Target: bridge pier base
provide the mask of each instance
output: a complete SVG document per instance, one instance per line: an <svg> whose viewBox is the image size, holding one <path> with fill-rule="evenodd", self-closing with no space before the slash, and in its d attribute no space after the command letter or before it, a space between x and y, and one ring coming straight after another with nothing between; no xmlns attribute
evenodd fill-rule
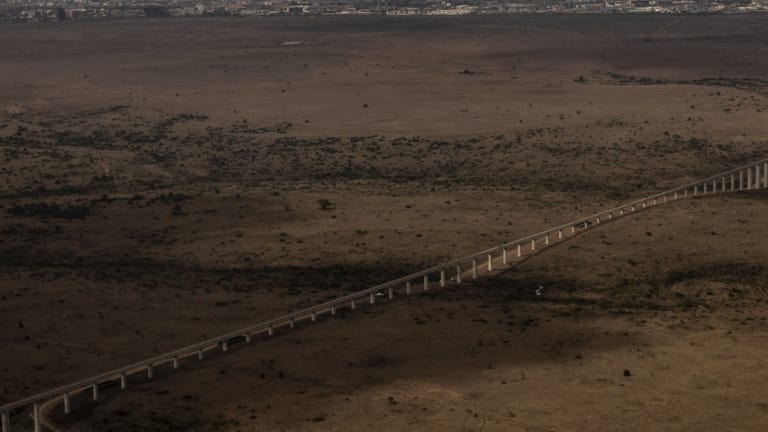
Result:
<svg viewBox="0 0 768 432"><path fill-rule="evenodd" d="M488 264L487 262L488 268L488 272L492 272L493 270L493 255L494 254L490 253L488 255Z"/></svg>
<svg viewBox="0 0 768 432"><path fill-rule="evenodd" d="M462 282L461 275L462 271L461 266L462 265L458 264L456 266L456 282L457 284L461 284Z"/></svg>
<svg viewBox="0 0 768 432"><path fill-rule="evenodd" d="M445 287L446 285L446 273L444 269L441 269L440 274L440 287Z"/></svg>
<svg viewBox="0 0 768 432"><path fill-rule="evenodd" d="M423 290L426 291L429 289L429 279L428 275L424 275L423 280Z"/></svg>

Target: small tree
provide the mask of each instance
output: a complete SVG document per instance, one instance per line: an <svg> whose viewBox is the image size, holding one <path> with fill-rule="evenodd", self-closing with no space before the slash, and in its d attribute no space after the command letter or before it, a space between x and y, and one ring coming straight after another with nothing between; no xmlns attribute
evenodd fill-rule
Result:
<svg viewBox="0 0 768 432"><path fill-rule="evenodd" d="M335 209L335 204L329 200L327 199L321 199L317 201L319 205L321 210L330 210Z"/></svg>

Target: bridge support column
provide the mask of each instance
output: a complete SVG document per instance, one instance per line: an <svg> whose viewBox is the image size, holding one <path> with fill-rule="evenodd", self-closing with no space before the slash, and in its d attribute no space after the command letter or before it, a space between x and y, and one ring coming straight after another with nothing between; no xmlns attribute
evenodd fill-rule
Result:
<svg viewBox="0 0 768 432"><path fill-rule="evenodd" d="M607 218L608 216L608 220L612 220L612 213L608 213Z"/></svg>
<svg viewBox="0 0 768 432"><path fill-rule="evenodd" d="M243 337L245 337L245 340L247 344L250 344L251 342L251 335L249 334L247 334Z"/></svg>
<svg viewBox="0 0 768 432"><path fill-rule="evenodd" d="M534 251L535 251L535 239L532 239L531 242L531 250Z"/></svg>
<svg viewBox="0 0 768 432"><path fill-rule="evenodd" d="M429 280L429 279L428 275L424 275L423 280L423 290L426 291L428 290Z"/></svg>
<svg viewBox="0 0 768 432"><path fill-rule="evenodd" d="M597 218L596 216L596 224L600 224L601 220L602 219L598 216Z"/></svg>
<svg viewBox="0 0 768 432"><path fill-rule="evenodd" d="M62 397L63 401L63 405L64 413L66 414L70 414L71 410L70 401L70 397L69 393L65 392Z"/></svg>
<svg viewBox="0 0 768 432"><path fill-rule="evenodd" d="M222 350L223 352L227 352L228 350L228 345L227 341L223 341L222 344Z"/></svg>
<svg viewBox="0 0 768 432"><path fill-rule="evenodd" d="M40 408L38 403L34 403L33 406L33 416L34 428L34 432L41 432L41 427Z"/></svg>
<svg viewBox="0 0 768 432"><path fill-rule="evenodd" d="M99 392L98 383L96 383L92 385L92 397L94 401L98 400L99 396Z"/></svg>
<svg viewBox="0 0 768 432"><path fill-rule="evenodd" d="M334 305L332 306L331 307L331 315L334 316L336 315L336 306Z"/></svg>
<svg viewBox="0 0 768 432"><path fill-rule="evenodd" d="M490 253L488 255L488 261L487 263L488 271L491 272L493 271L493 255L494 254Z"/></svg>
<svg viewBox="0 0 768 432"><path fill-rule="evenodd" d="M473 258L472 261L472 279L477 279L477 258Z"/></svg>
<svg viewBox="0 0 768 432"><path fill-rule="evenodd" d="M411 294L411 282L409 281L407 282L406 283L406 294Z"/></svg>
<svg viewBox="0 0 768 432"><path fill-rule="evenodd" d="M508 257L507 252L508 254L506 247L502 248L502 263L503 265L507 265L508 263Z"/></svg>
<svg viewBox="0 0 768 432"><path fill-rule="evenodd" d="M11 432L10 413L8 412L4 412L0 414L0 422L2 425L2 432Z"/></svg>
<svg viewBox="0 0 768 432"><path fill-rule="evenodd" d="M172 361L172 366L174 369L178 369L179 367L179 359L178 357L174 357ZM248 341L250 340L250 336L246 336Z"/></svg>
<svg viewBox="0 0 768 432"><path fill-rule="evenodd" d="M148 379L152 379L154 374L152 365L147 365L146 370Z"/></svg>
<svg viewBox="0 0 768 432"><path fill-rule="evenodd" d="M315 312L311 312L310 317L311 322L315 322L317 318Z"/></svg>
<svg viewBox="0 0 768 432"><path fill-rule="evenodd" d="M446 285L446 273L444 269L441 269L440 274L440 285L441 287L445 287Z"/></svg>
<svg viewBox="0 0 768 432"><path fill-rule="evenodd" d="M739 185L738 190L741 191L744 189L744 172L745 171L741 170L739 172Z"/></svg>
<svg viewBox="0 0 768 432"><path fill-rule="evenodd" d="M561 229L559 230L558 231L558 239L562 239L563 235L563 230Z"/></svg>
<svg viewBox="0 0 768 432"><path fill-rule="evenodd" d="M458 264L456 266L456 282L457 284L461 284L462 281L461 276L462 271L461 266L462 265Z"/></svg>
<svg viewBox="0 0 768 432"><path fill-rule="evenodd" d="M120 384L121 390L125 390L127 387L127 378L126 374L122 373L120 375ZM199 352L199 358L202 359L202 348Z"/></svg>
<svg viewBox="0 0 768 432"><path fill-rule="evenodd" d="M717 192L717 182L718 181L714 180L712 182L712 192L715 193Z"/></svg>
<svg viewBox="0 0 768 432"><path fill-rule="evenodd" d="M274 328L273 326L269 326L268 329L268 336L273 336L274 334ZM354 300L352 300L351 308L354 309Z"/></svg>
<svg viewBox="0 0 768 432"><path fill-rule="evenodd" d="M292 317L289 322L289 326L291 329L295 327L295 321Z"/></svg>
<svg viewBox="0 0 768 432"><path fill-rule="evenodd" d="M697 185L695 186L694 187L694 194L693 194L694 196L698 195L698 185Z"/></svg>
<svg viewBox="0 0 768 432"><path fill-rule="evenodd" d="M372 293L370 294L369 295L369 303L371 304L375 304L375 295L376 294Z"/></svg>
<svg viewBox="0 0 768 432"><path fill-rule="evenodd" d="M549 234L546 234L545 237L545 245L549 245Z"/></svg>
<svg viewBox="0 0 768 432"><path fill-rule="evenodd" d="M201 347L197 352L198 356L198 360L203 360L204 358L204 351Z"/></svg>
<svg viewBox="0 0 768 432"><path fill-rule="evenodd" d="M678 198L678 192L675 192L673 196L673 200L677 200Z"/></svg>
<svg viewBox="0 0 768 432"><path fill-rule="evenodd" d="M520 243L519 245L518 243L516 248L517 250L517 256L520 257L522 256L521 247Z"/></svg>
<svg viewBox="0 0 768 432"><path fill-rule="evenodd" d="M645 209L647 207L647 203L644 201L642 204L642 208Z"/></svg>
<svg viewBox="0 0 768 432"><path fill-rule="evenodd" d="M392 287L389 287L388 290L388 297L389 299L393 299L394 295L394 292Z"/></svg>
<svg viewBox="0 0 768 432"><path fill-rule="evenodd" d="M575 226L571 226L571 230L572 234L574 234L576 229L576 227Z"/></svg>
<svg viewBox="0 0 768 432"><path fill-rule="evenodd" d="M688 189L685 189L684 192L684 197L687 197L688 195Z"/></svg>
<svg viewBox="0 0 768 432"><path fill-rule="evenodd" d="M768 188L768 162L765 162L763 166L763 186L764 188Z"/></svg>

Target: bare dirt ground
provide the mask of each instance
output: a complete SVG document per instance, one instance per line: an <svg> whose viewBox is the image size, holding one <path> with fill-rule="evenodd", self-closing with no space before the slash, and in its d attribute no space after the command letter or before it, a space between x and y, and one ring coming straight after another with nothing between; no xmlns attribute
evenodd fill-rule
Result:
<svg viewBox="0 0 768 432"><path fill-rule="evenodd" d="M407 273L765 156L768 145L768 28L765 16L522 16L431 19L340 18L163 20L0 26L0 322L0 402L7 402ZM764 192L750 192L676 203L606 225L533 258L495 278L363 309L195 364L189 361L176 374L162 369L151 383L137 378L126 393L108 389L99 404L75 400L76 414L55 419L66 429L86 431L415 430L765 430L768 425L766 354L768 282Z"/></svg>

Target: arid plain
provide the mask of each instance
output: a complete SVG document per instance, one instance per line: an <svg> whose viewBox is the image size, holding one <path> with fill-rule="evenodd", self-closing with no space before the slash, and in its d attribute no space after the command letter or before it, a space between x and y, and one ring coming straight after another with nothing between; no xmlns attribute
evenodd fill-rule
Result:
<svg viewBox="0 0 768 432"><path fill-rule="evenodd" d="M607 208L768 156L768 16L548 16L441 18L360 18L184 19L0 26L0 403L8 402L520 237ZM98 404L78 397L68 417L55 405L47 415L61 431L348 431L371 430L529 431L768 430L768 225L768 193L752 191L677 202L605 225L529 259L498 276L362 308L200 361L186 360L178 372L160 368L154 380L133 379L127 392L107 388ZM30 428L27 414L18 412L19 429Z"/></svg>

